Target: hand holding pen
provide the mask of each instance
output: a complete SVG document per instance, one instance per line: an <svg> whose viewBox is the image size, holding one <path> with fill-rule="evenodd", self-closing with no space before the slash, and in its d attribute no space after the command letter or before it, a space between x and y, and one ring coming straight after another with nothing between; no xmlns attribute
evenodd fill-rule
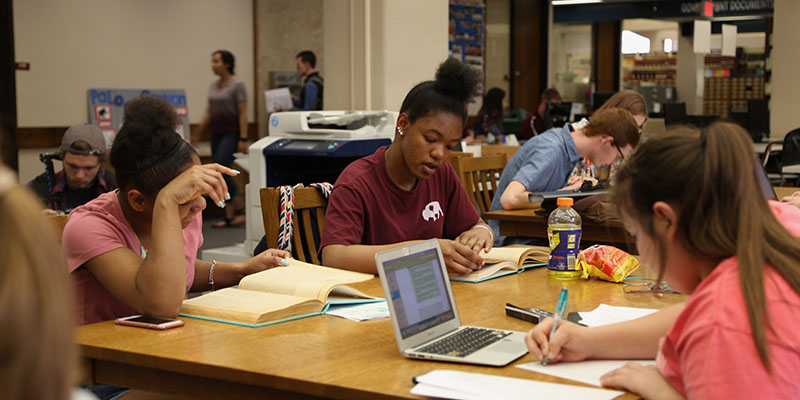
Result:
<svg viewBox="0 0 800 400"><path fill-rule="evenodd" d="M567 301L568 297L568 291L566 288L562 288L560 294L556 309L554 315L553 322L549 337L552 338L556 331L558 326L558 323L562 317L566 310ZM547 354L544 354L542 360L542 365L547 365L548 361L548 357Z"/></svg>

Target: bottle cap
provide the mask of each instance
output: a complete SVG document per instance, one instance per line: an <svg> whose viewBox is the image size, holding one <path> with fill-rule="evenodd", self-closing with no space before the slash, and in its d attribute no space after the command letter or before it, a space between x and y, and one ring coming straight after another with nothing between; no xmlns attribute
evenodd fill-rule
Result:
<svg viewBox="0 0 800 400"><path fill-rule="evenodd" d="M557 205L560 206L572 206L573 204L573 199L569 197L561 197L557 198Z"/></svg>

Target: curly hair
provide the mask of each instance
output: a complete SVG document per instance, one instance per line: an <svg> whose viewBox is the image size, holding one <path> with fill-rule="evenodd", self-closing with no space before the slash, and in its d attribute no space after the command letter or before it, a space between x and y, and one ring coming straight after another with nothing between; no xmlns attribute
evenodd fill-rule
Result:
<svg viewBox="0 0 800 400"><path fill-rule="evenodd" d="M476 95L481 76L479 72L454 58L449 58L440 64L433 81L426 81L418 84L409 91L401 105L400 112L407 114L409 122L413 124L418 119L435 112L444 111L461 117L462 121L466 121L467 113L465 102Z"/></svg>
<svg viewBox="0 0 800 400"><path fill-rule="evenodd" d="M154 195L171 180L193 163L197 153L175 130L178 122L178 118L173 108L166 100L148 95L142 95L129 102L125 111L123 124L116 137L110 153L110 161L114 167L119 186L123 190L134 188L148 195Z"/></svg>

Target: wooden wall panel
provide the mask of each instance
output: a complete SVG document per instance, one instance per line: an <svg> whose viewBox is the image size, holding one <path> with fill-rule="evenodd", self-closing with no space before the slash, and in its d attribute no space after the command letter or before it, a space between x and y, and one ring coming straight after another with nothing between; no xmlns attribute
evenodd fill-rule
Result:
<svg viewBox="0 0 800 400"><path fill-rule="evenodd" d="M62 135L67 130L67 126L61 127L50 127L16 128L16 140L17 144L20 149L29 148L52 147L56 147L60 146ZM259 139L257 123L251 121L248 125L248 137L251 141ZM201 141L210 141L210 134L206 131L201 137ZM190 124L190 130L196 130L199 124Z"/></svg>
<svg viewBox="0 0 800 400"><path fill-rule="evenodd" d="M538 105L540 94L545 88L547 80L547 75L549 2L544 0L512 0L511 7L511 69L509 76L511 81L510 88L510 104L512 108L522 108L530 111L535 110Z"/></svg>
<svg viewBox="0 0 800 400"><path fill-rule="evenodd" d="M604 91L617 91L620 87L620 68L621 46L621 21L609 21L607 22L597 22L592 24L592 62L593 68L592 75L592 79L596 86L595 90L599 92Z"/></svg>
<svg viewBox="0 0 800 400"><path fill-rule="evenodd" d="M16 170L18 166L17 144L14 132L17 123L16 110L16 90L13 23L12 0L0 0L0 136L0 156L5 164Z"/></svg>

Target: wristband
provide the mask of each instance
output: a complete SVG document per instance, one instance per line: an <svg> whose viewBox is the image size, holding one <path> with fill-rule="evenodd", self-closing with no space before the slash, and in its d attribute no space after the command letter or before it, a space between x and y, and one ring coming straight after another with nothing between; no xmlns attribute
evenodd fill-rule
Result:
<svg viewBox="0 0 800 400"><path fill-rule="evenodd" d="M248 140L248 138L244 137L240 137L237 139L241 142L247 142Z"/></svg>
<svg viewBox="0 0 800 400"><path fill-rule="evenodd" d="M213 292L215 289L213 275L216 264L217 266L218 261L216 260L212 260L211 266L210 266L208 282L211 289Z"/></svg>
<svg viewBox="0 0 800 400"><path fill-rule="evenodd" d="M480 228L485 229L490 233L490 237L493 244L494 242L494 234L492 229L488 226L484 224L477 224L473 226L473 228L477 227Z"/></svg>

